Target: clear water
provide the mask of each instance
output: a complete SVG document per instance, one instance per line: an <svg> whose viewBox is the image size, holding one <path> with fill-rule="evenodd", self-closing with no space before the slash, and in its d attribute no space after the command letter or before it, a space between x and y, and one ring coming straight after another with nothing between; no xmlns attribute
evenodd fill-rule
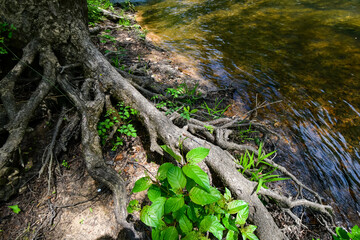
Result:
<svg viewBox="0 0 360 240"><path fill-rule="evenodd" d="M257 94L258 100L272 102L283 99L281 104L272 105L262 110L264 119L270 119L269 123L280 122L276 130L283 134L286 147L282 148L282 165L287 167L309 186L320 192L327 202L333 206L337 213L337 220L348 225L360 224L360 56L360 0L354 0L254 0L250 1L218 0L164 0L162 1L151 1L146 5L140 7L141 23L161 38L163 46L174 52L185 55L202 76L222 86L233 86L237 89L233 97L246 109L254 108Z"/></svg>

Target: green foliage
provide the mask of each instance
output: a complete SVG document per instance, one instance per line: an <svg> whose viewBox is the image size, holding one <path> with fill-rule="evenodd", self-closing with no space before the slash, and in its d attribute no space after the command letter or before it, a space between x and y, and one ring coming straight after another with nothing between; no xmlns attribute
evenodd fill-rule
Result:
<svg viewBox="0 0 360 240"><path fill-rule="evenodd" d="M352 228L351 232L348 232L344 229L340 227L336 227L336 232L337 236L333 235L333 239L336 240L351 240L349 239L355 240L359 240L360 238L360 228L356 225Z"/></svg>
<svg viewBox="0 0 360 240"><path fill-rule="evenodd" d="M66 168L66 169L70 169L69 163L64 159L62 163L62 166Z"/></svg>
<svg viewBox="0 0 360 240"><path fill-rule="evenodd" d="M214 130L214 127L212 126L204 125L204 129L205 128L211 133L209 134L213 134Z"/></svg>
<svg viewBox="0 0 360 240"><path fill-rule="evenodd" d="M135 211L140 211L141 209L140 205L139 204L138 200L134 200L130 201L128 206L127 209L128 213L133 213Z"/></svg>
<svg viewBox="0 0 360 240"><path fill-rule="evenodd" d="M8 206L8 208L9 208L16 214L18 214L21 210L18 205L14 205L12 206Z"/></svg>
<svg viewBox="0 0 360 240"><path fill-rule="evenodd" d="M4 22L0 22L0 44L3 45L4 45L5 41L7 41L11 39L13 34L13 30L17 30L16 29L13 24L9 25L8 23ZM0 46L0 54L6 54L8 53L6 49L4 47Z"/></svg>
<svg viewBox="0 0 360 240"><path fill-rule="evenodd" d="M88 17L89 23L90 25L94 25L95 23L100 22L103 18L100 10L98 9L101 8L107 10L114 10L112 3L108 0L87 0L88 12Z"/></svg>
<svg viewBox="0 0 360 240"><path fill-rule="evenodd" d="M239 130L238 136L240 139L241 143L245 143L243 142L248 141L254 140L255 139L251 137L251 134L258 132L256 130L252 130L251 128L251 124L250 124L248 129L243 130Z"/></svg>
<svg viewBox="0 0 360 240"><path fill-rule="evenodd" d="M104 120L98 123L97 129L103 145L105 145L107 141L111 140L112 151L116 151L118 147L123 145L123 140L122 136L137 137L137 132L135 128L131 123L131 116L135 116L138 114L137 110L133 109L129 106L125 106L123 102L116 105L116 110L111 109L107 111L104 117ZM115 127L117 132L112 133ZM113 137L110 140L109 137L111 136Z"/></svg>
<svg viewBox="0 0 360 240"><path fill-rule="evenodd" d="M102 34L100 37L100 42L103 43L108 43L106 42L110 41L114 43L116 43L116 41L115 37L108 34Z"/></svg>
<svg viewBox="0 0 360 240"><path fill-rule="evenodd" d="M213 108L209 107L207 103L205 102L203 102L202 107L212 119L217 119L223 117L223 115L230 106L231 105L229 105L224 108L221 107L221 102L222 104L223 99L219 101L217 98L215 101L214 107Z"/></svg>
<svg viewBox="0 0 360 240"><path fill-rule="evenodd" d="M189 88L186 83L181 83L178 87L174 88L170 88L166 89L167 97L173 99L169 100L161 101L156 104L156 107L160 109L166 109L165 115L170 114L174 112L179 112L184 119L189 120L192 114L194 114L199 110L190 108L195 105L196 101L202 96L197 90L198 86L197 83L193 88ZM156 96L151 99L156 101L160 96Z"/></svg>
<svg viewBox="0 0 360 240"><path fill-rule="evenodd" d="M261 143L258 150L258 159L256 160L254 152L251 155L246 149L245 153L239 157L237 163L243 167L242 171L241 168L239 171L243 174L246 172L251 174L250 180L258 182L258 185L256 189L256 193L258 193L262 187L266 189L268 188L266 183L277 181L286 180L290 178L284 178L278 177L281 175L272 175L273 172L277 170L274 166L266 162L265 159L271 157L276 151L271 152L267 154L263 154L263 143Z"/></svg>
<svg viewBox="0 0 360 240"><path fill-rule="evenodd" d="M131 2L130 0L126 0L122 3L120 3L120 5L123 11L128 11L135 12L135 7Z"/></svg>
<svg viewBox="0 0 360 240"><path fill-rule="evenodd" d="M140 179L136 182L134 187L133 192L143 191L148 189L148 194L149 200L153 203L149 206L144 206L140 213L140 217L141 221L152 228L152 239L203 239L208 239L208 232L218 239L222 239L226 235L226 239L237 239L240 233L244 239L258 239L254 233L256 226L245 224L249 213L249 207L247 203L241 200L233 200L230 191L226 188L224 196L215 188L210 185L208 175L197 165L209 155L209 149L203 148L195 148L188 152L186 156L187 163L181 168L170 163L165 163L160 166L155 181L151 180L148 176ZM161 147L172 156L179 157L169 147L163 146ZM128 207L132 209L132 202Z"/></svg>
<svg viewBox="0 0 360 240"><path fill-rule="evenodd" d="M122 26L129 27L131 25L131 21L129 19L123 18L124 19L119 19L119 20L118 24Z"/></svg>

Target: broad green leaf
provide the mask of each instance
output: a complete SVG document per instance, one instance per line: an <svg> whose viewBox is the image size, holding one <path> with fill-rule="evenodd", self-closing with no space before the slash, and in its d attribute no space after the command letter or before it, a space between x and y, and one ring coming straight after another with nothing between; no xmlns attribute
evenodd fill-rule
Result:
<svg viewBox="0 0 360 240"><path fill-rule="evenodd" d="M351 238L349 237L347 231L340 227L336 227L336 232L339 237L341 237L341 239L348 240Z"/></svg>
<svg viewBox="0 0 360 240"><path fill-rule="evenodd" d="M191 200L195 203L203 206L209 204L216 202L221 199L221 195L219 191L216 189L211 187L210 189L210 193L209 193L205 190L202 188L198 186L196 186L192 188L189 194Z"/></svg>
<svg viewBox="0 0 360 240"><path fill-rule="evenodd" d="M185 214L184 214L180 217L179 222L179 224L181 231L185 233L185 234L191 231L192 231L193 227L193 226L191 222Z"/></svg>
<svg viewBox="0 0 360 240"><path fill-rule="evenodd" d="M248 218L249 212L249 207L247 203L246 205L242 205L236 216L236 221L235 219L236 224L242 225L246 223L246 219Z"/></svg>
<svg viewBox="0 0 360 240"><path fill-rule="evenodd" d="M231 193L228 188L225 188L224 199L225 197L226 201L230 201L232 197Z"/></svg>
<svg viewBox="0 0 360 240"><path fill-rule="evenodd" d="M246 227L241 229L241 232L244 233L253 233L257 228L257 226L253 225L249 225Z"/></svg>
<svg viewBox="0 0 360 240"><path fill-rule="evenodd" d="M184 198L182 197L172 197L168 199L167 198L165 205L165 214L166 214L177 211L178 210L184 206Z"/></svg>
<svg viewBox="0 0 360 240"><path fill-rule="evenodd" d="M199 240L201 238L201 234L199 232L193 231L191 232L190 232L183 238L181 239L184 240Z"/></svg>
<svg viewBox="0 0 360 240"><path fill-rule="evenodd" d="M195 164L200 162L206 158L208 156L210 149L205 148L201 147L200 147L193 149L188 152L186 156L187 162L192 163L190 164Z"/></svg>
<svg viewBox="0 0 360 240"><path fill-rule="evenodd" d="M14 205L12 206L8 206L8 208L9 208L16 214L18 214L21 210L18 205Z"/></svg>
<svg viewBox="0 0 360 240"><path fill-rule="evenodd" d="M159 186L152 184L148 190L148 197L150 201L154 202L157 198L161 196L161 190Z"/></svg>
<svg viewBox="0 0 360 240"><path fill-rule="evenodd" d="M186 212L189 207L188 205L184 205L183 207L176 211L172 213L173 218L175 218L178 222L179 220L180 219L182 215L186 214Z"/></svg>
<svg viewBox="0 0 360 240"><path fill-rule="evenodd" d="M205 216L203 220L200 222L200 226L199 230L202 232L206 232L208 231L212 233L216 238L221 239L222 239L223 234L223 230L225 230L225 228L220 222L217 218L216 216L212 215L208 216Z"/></svg>
<svg viewBox="0 0 360 240"><path fill-rule="evenodd" d="M151 207L153 211L157 214L159 220L160 219L161 219L164 214L164 207L166 200L166 198L164 197L160 197L158 198L152 203Z"/></svg>
<svg viewBox="0 0 360 240"><path fill-rule="evenodd" d="M202 187L207 191L210 192L210 185L208 176L199 166L195 165L191 165L187 164L189 165L185 165L182 169L186 176L190 178L196 182L196 183Z"/></svg>
<svg viewBox="0 0 360 240"><path fill-rule="evenodd" d="M231 201L231 202L227 204L227 209L228 213L233 214L237 213L238 212L242 209L246 208L248 205L247 203L241 200L235 200Z"/></svg>
<svg viewBox="0 0 360 240"><path fill-rule="evenodd" d="M360 228L356 225L352 228L351 233L348 234L350 237L351 238L354 240L355 239L360 239Z"/></svg>
<svg viewBox="0 0 360 240"><path fill-rule="evenodd" d="M166 145L161 145L160 147L166 152L170 155L177 161L179 161L177 162L181 161L181 157L179 155L175 154L171 148Z"/></svg>
<svg viewBox="0 0 360 240"><path fill-rule="evenodd" d="M231 218L230 214L226 214L222 219L222 222L224 226L228 229L237 233L239 232L239 231L236 225L235 220L231 219Z"/></svg>
<svg viewBox="0 0 360 240"><path fill-rule="evenodd" d="M174 166L172 163L165 163L163 164L159 167L157 175L157 179L161 181L165 179L166 179L167 175L167 173L169 169L170 168Z"/></svg>
<svg viewBox="0 0 360 240"><path fill-rule="evenodd" d="M231 230L229 231L228 232L226 238L226 240L237 240L238 238L238 233Z"/></svg>
<svg viewBox="0 0 360 240"><path fill-rule="evenodd" d="M148 226L153 227L157 227L159 224L159 220L157 216L156 212L153 211L150 206L144 206L140 213L140 218L142 222Z"/></svg>
<svg viewBox="0 0 360 240"><path fill-rule="evenodd" d="M259 240L255 234L253 233L248 233L244 235L246 236L246 238L250 240Z"/></svg>
<svg viewBox="0 0 360 240"><path fill-rule="evenodd" d="M195 181L190 178L187 177L186 189L189 193L193 187L197 185Z"/></svg>
<svg viewBox="0 0 360 240"><path fill-rule="evenodd" d="M151 236L152 234L152 240L161 240L160 236L161 232L159 229L155 228L156 229L152 229Z"/></svg>
<svg viewBox="0 0 360 240"><path fill-rule="evenodd" d="M175 166L173 166L168 170L167 174L167 178L169 183L174 190L177 190L185 188L186 184L186 178L182 171L179 167Z"/></svg>
<svg viewBox="0 0 360 240"><path fill-rule="evenodd" d="M194 222L199 222L200 218L201 215L204 210L200 205L195 204L192 202L189 203L189 208L187 210L187 215L193 223Z"/></svg>
<svg viewBox="0 0 360 240"><path fill-rule="evenodd" d="M161 238L165 240L177 240L179 239L179 235L177 229L173 226L169 226L171 227L168 227L164 230L161 232Z"/></svg>
<svg viewBox="0 0 360 240"><path fill-rule="evenodd" d="M140 192L146 190L152 185L152 181L151 181L150 177L145 177L141 178L135 182L135 185L132 191L133 193Z"/></svg>

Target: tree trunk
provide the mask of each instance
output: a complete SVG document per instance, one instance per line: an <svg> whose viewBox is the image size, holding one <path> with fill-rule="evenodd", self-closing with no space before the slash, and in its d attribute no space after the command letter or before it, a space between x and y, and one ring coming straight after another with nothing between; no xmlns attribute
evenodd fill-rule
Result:
<svg viewBox="0 0 360 240"><path fill-rule="evenodd" d="M81 119L83 154L88 171L93 178L109 187L113 191L115 206L115 212L118 222L125 227L133 228L126 222L126 211L127 199L123 181L115 171L104 163L96 127L103 108L105 93L109 93L114 97L139 110L142 121L148 130L151 142L151 150L163 153L157 142L158 138L176 151L179 137L187 138L184 142L185 151L196 147L203 146L211 149L210 154L205 162L214 170L237 197L248 202L251 207L250 220L258 226L257 235L263 240L285 239L284 235L276 225L271 216L255 194L251 194L255 184L247 180L237 172L230 156L224 151L218 147L194 136L185 130L177 127L140 94L129 82L120 75L93 45L88 35L86 0L0 0L0 18L4 21L14 24L17 29L14 33L14 40L11 47L24 48L22 59L7 76L2 79L0 83L1 97L9 118L9 123L4 127L9 133L6 143L0 148L0 170L9 164L13 154L22 140L28 123L36 108L55 84L61 87L62 91L71 99L81 115ZM16 94L13 90L18 76L38 54L40 58L40 65L43 69L42 80L37 89L27 103L20 108L16 107ZM74 88L71 84L71 76L58 70L59 66L81 63L86 79L81 89Z"/></svg>

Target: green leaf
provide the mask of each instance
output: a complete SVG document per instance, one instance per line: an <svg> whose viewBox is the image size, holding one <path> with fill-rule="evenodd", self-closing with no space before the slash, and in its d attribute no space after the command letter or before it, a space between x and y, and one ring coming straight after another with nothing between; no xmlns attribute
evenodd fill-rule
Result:
<svg viewBox="0 0 360 240"><path fill-rule="evenodd" d="M177 211L178 210L184 206L184 198L182 197L172 197L168 199L167 198L165 205L165 214L166 214Z"/></svg>
<svg viewBox="0 0 360 240"><path fill-rule="evenodd" d="M225 230L225 228L220 222L217 218L216 216L212 215L208 216L205 216L203 220L200 222L200 226L199 230L202 232L206 232L208 231L212 233L216 238L221 239L222 239L223 234L223 230Z"/></svg>
<svg viewBox="0 0 360 240"><path fill-rule="evenodd" d="M200 147L193 149L188 152L186 156L187 162L192 163L190 164L195 164L200 162L206 158L208 156L210 149L205 148L201 147Z"/></svg>
<svg viewBox="0 0 360 240"><path fill-rule="evenodd" d="M151 208L150 206L144 206L140 213L140 218L142 222L148 226L153 227L157 227L159 224L159 220L156 213Z"/></svg>
<svg viewBox="0 0 360 240"><path fill-rule="evenodd" d="M161 196L161 190L159 186L152 184L149 189L148 192L148 197L150 201L154 202L157 198Z"/></svg>
<svg viewBox="0 0 360 240"><path fill-rule="evenodd" d="M190 232L183 238L181 239L184 240L198 240L200 239L202 235L198 232L194 231L191 232Z"/></svg>
<svg viewBox="0 0 360 240"><path fill-rule="evenodd" d="M182 169L186 176L192 179L199 185L204 188L207 192L210 192L210 185L208 176L199 166L195 165L191 165L187 164L189 165L185 165Z"/></svg>
<svg viewBox="0 0 360 240"><path fill-rule="evenodd" d="M250 240L259 240L255 234L253 233L249 233L245 234L246 238L248 238Z"/></svg>
<svg viewBox="0 0 360 240"><path fill-rule="evenodd" d="M9 208L16 214L18 214L21 210L18 205L14 205L12 206L8 206L8 208Z"/></svg>
<svg viewBox="0 0 360 240"><path fill-rule="evenodd" d="M168 170L167 174L167 178L169 183L174 190L182 190L186 185L186 178L182 171L179 167L175 166L173 166Z"/></svg>
<svg viewBox="0 0 360 240"><path fill-rule="evenodd" d="M187 210L187 215L193 223L194 222L199 222L201 216L203 211L204 211L204 208L199 205L196 204L192 202L189 203L189 208Z"/></svg>
<svg viewBox="0 0 360 240"><path fill-rule="evenodd" d="M189 194L191 200L195 203L203 206L209 204L216 202L220 199L221 199L221 195L219 191L216 189L211 187L210 189L210 193L209 193L205 190L202 188L198 186L196 186L192 188Z"/></svg>
<svg viewBox="0 0 360 240"><path fill-rule="evenodd" d="M191 189L197 185L195 181L190 178L187 177L186 189L189 193L191 190Z"/></svg>
<svg viewBox="0 0 360 240"><path fill-rule="evenodd" d="M246 205L242 205L236 216L236 221L235 219L236 224L242 225L246 223L246 219L248 218L249 212L249 207L247 203Z"/></svg>
<svg viewBox="0 0 360 240"><path fill-rule="evenodd" d="M135 185L132 191L133 193L140 192L146 190L152 185L152 181L151 181L150 177L145 177L141 178L135 182Z"/></svg>
<svg viewBox="0 0 360 240"><path fill-rule="evenodd" d="M350 238L348 235L348 232L344 229L340 227L336 227L336 232L338 236L342 239L347 240L351 239Z"/></svg>
<svg viewBox="0 0 360 240"><path fill-rule="evenodd" d="M222 222L224 226L228 229L237 233L239 232L235 222L235 220L231 219L231 218L230 214L226 214L222 219Z"/></svg>
<svg viewBox="0 0 360 240"><path fill-rule="evenodd" d="M153 229L151 233L152 237L152 240L161 240L160 236L161 232L161 230L156 228L154 229Z"/></svg>
<svg viewBox="0 0 360 240"><path fill-rule="evenodd" d="M160 147L166 152L173 157L176 161L180 162L181 160L181 156L180 156L175 153L174 153L172 149L166 145L161 145Z"/></svg>
<svg viewBox="0 0 360 240"><path fill-rule="evenodd" d="M245 202L241 200L235 200L231 201L231 202L227 204L227 209L228 213L233 214L234 214L240 211L240 210L245 208L248 207L248 204Z"/></svg>
<svg viewBox="0 0 360 240"><path fill-rule="evenodd" d="M161 223L162 222L161 219L164 214L164 206L166 199L165 197L160 197L156 199L151 206L145 206L142 210L140 214L140 218L142 222L151 227L158 227Z"/></svg>
<svg viewBox="0 0 360 240"><path fill-rule="evenodd" d="M177 229L173 226L169 227L166 228L166 229L161 232L161 238L165 240L165 239L168 240L177 240L179 239L179 235Z"/></svg>
<svg viewBox="0 0 360 240"><path fill-rule="evenodd" d="M360 228L356 225L352 228L351 233L348 234L350 237L351 238L354 240L356 239L360 239Z"/></svg>
<svg viewBox="0 0 360 240"><path fill-rule="evenodd" d="M185 234L190 232L191 230L192 232L193 226L191 222L185 214L184 214L180 217L179 222L179 224L181 231L185 233Z"/></svg>
<svg viewBox="0 0 360 240"><path fill-rule="evenodd" d="M225 197L226 201L230 201L232 197L231 193L228 188L225 188L224 199Z"/></svg>
<svg viewBox="0 0 360 240"><path fill-rule="evenodd" d="M226 238L226 240L237 240L238 238L238 233L231 230L229 231L228 232Z"/></svg>
<svg viewBox="0 0 360 240"><path fill-rule="evenodd" d="M166 163L162 164L159 168L157 173L157 177L156 178L161 181L167 178L167 173L170 168L174 166L172 163Z"/></svg>

